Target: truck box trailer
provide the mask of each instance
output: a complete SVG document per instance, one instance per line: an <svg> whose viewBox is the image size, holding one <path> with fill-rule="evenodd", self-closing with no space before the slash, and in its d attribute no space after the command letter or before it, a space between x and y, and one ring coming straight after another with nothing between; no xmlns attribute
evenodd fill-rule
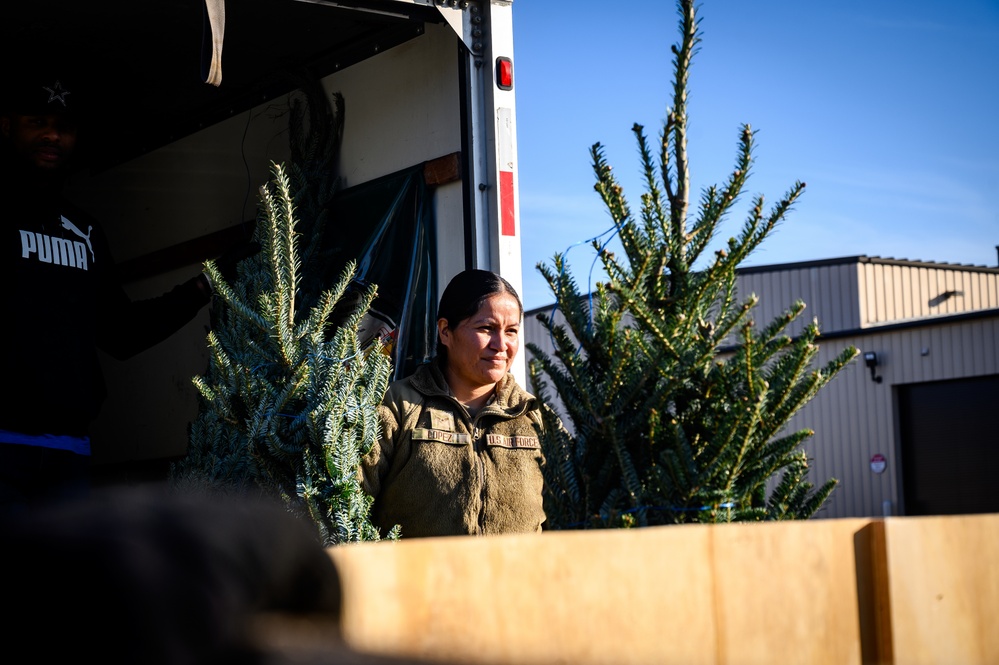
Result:
<svg viewBox="0 0 999 665"><path fill-rule="evenodd" d="M200 271L203 261L217 256L246 230L256 215L258 188L268 180L271 164L289 159L288 106L304 73L344 100L343 133L338 169L343 194L378 198L378 186L414 173L426 198L430 270L423 273L425 293L414 299L410 283L378 284L381 290L406 293L412 309L429 307L451 276L471 266L496 271L520 290L522 285L511 0L164 0L80 2L56 0L43 3L20 3L5 10L2 50L10 67L33 66L50 58L66 73L91 112L84 144L88 166L73 177L72 198L103 223L132 297L152 297ZM109 468L148 468L185 454L188 424L197 416L197 397L190 379L206 368L205 335L209 320L208 311L165 342L124 363L104 359L110 396L93 431L95 464ZM368 268L394 271L396 282L414 279L413 241L390 223L378 230L385 215L354 206L352 219L338 219L327 233L342 233L369 254ZM523 383L525 371L522 353L514 372Z"/></svg>

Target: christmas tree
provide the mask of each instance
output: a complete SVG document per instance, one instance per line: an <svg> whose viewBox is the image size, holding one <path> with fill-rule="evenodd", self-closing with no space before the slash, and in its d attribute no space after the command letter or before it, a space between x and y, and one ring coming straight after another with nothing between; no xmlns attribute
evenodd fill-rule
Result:
<svg viewBox="0 0 999 665"><path fill-rule="evenodd" d="M261 252L239 264L237 278L228 283L212 261L205 267L217 291L208 343L211 359L206 374L194 378L202 407L191 428L188 455L171 469L175 487L210 492L252 492L281 498L292 511L308 516L316 525L324 545L380 538L368 518L372 500L361 489L358 473L359 458L376 442L380 426L376 410L387 387L391 364L378 339L364 340L365 318L377 288L355 289L356 265L348 262L336 283L325 289L318 278L328 205L338 185L332 168L342 129L342 99L336 94L333 107L323 101L321 88L313 87L291 108L292 167L272 163L271 179L260 191L260 208L253 234Z"/></svg>
<svg viewBox="0 0 999 665"><path fill-rule="evenodd" d="M822 368L813 368L820 328L815 320L793 339L783 331L804 311L804 302L792 303L784 315L759 329L752 318L756 296L743 297L736 291L737 266L771 234L803 192L805 183L797 182L767 211L762 196L756 196L739 234L713 254L707 249L743 190L753 161L754 133L748 124L741 128L735 169L723 184L704 189L695 214L689 204L687 85L692 58L701 38L693 0L679 0L681 41L672 47L675 78L672 99L656 148L650 145L642 126L634 125L645 183L639 214L634 216L599 143L590 148L597 189L613 220L624 252L620 258L593 240L608 279L589 294L581 293L562 254L538 268L552 289L565 322L539 314L557 349L552 356L531 343L530 377L534 391L545 402L553 389L562 405L566 428L550 411L543 443L546 459L546 512L552 528L595 528L702 522L801 519L814 515L835 488L835 478L815 487L807 480L808 458L801 446L814 432L784 430L790 418L857 355L851 346Z"/></svg>

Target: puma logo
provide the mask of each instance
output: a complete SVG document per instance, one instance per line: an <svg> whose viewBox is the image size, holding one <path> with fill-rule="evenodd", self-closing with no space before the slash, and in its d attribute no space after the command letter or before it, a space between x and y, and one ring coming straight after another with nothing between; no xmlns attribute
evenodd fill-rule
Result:
<svg viewBox="0 0 999 665"><path fill-rule="evenodd" d="M80 269L86 271L93 258L93 251L90 245L89 236L85 236L73 227L78 235L85 238L86 242L76 241L70 239L54 237L40 233L20 230L22 250L22 258L28 258L35 254L38 261Z"/></svg>
<svg viewBox="0 0 999 665"><path fill-rule="evenodd" d="M63 228L69 230L81 238L83 238L89 248L92 262L95 260L94 254L90 239L90 234L92 233L93 227L89 225L86 235L68 219L64 216L60 216Z"/></svg>

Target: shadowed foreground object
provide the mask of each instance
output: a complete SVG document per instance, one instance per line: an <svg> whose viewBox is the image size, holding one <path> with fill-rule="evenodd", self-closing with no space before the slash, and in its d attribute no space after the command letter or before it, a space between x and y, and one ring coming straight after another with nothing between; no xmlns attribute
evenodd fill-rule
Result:
<svg viewBox="0 0 999 665"><path fill-rule="evenodd" d="M211 501L145 488L102 491L86 502L63 505L9 520L2 527L2 589L8 616L4 645L18 653L28 653L33 662L65 662L96 657L98 662L158 664L275 662L257 641L256 618L272 613L294 617L309 617L327 626L327 633L335 636L341 591L337 573L311 527L275 504L243 497Z"/></svg>

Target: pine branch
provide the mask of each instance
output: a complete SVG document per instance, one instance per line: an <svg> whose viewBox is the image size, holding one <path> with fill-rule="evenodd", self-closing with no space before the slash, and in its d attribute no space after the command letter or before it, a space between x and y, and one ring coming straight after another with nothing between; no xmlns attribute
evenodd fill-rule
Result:
<svg viewBox="0 0 999 665"><path fill-rule="evenodd" d="M368 517L372 501L361 488L358 472L360 457L376 443L379 432L377 409L387 387L392 365L378 343L362 350L358 337L360 326L377 291L373 287L355 297L347 291L357 272L354 262L349 263L334 284L325 286L305 269L318 256L319 239L329 219L325 209L338 179L324 168L334 163L341 128L320 126L342 116L342 100L322 112L315 105L329 106L328 100L314 92L310 114L301 105L292 114L292 152L305 163L272 166L270 181L260 189L260 205L253 238L261 245L260 253L240 263L234 284L223 279L212 262L205 265L217 289L208 341L211 361L205 374L193 378L200 400L200 412L191 429L188 455L170 470L177 486L199 485L216 492L263 493L281 498L292 511L309 517L325 545L382 538ZM309 131L295 123L311 118ZM302 262L302 246L311 256L310 262ZM384 537L399 537L396 529Z"/></svg>

